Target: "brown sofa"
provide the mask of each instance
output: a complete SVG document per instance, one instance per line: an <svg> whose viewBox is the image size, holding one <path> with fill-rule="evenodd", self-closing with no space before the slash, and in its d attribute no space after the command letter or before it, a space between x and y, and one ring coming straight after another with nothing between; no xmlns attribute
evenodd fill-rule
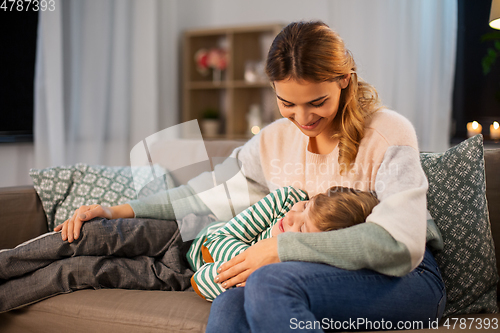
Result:
<svg viewBox="0 0 500 333"><path fill-rule="evenodd" d="M73 332L188 332L204 332L211 305L192 292L141 291L132 290L102 289L100 290L83 290L50 298L18 310L0 314L0 332L61 332L67 330ZM33 187L23 187L0 188L0 249L10 248L47 231L47 222L39 199ZM488 205L493 236L496 247L496 257L500 259L500 149L485 150L485 158ZM242 142L205 142L209 156L227 156L233 148ZM496 318L500 323L500 314L479 314L462 316L466 318ZM453 331L445 326L437 330L431 328L422 332ZM497 268L500 273L500 265L497 261ZM462 331L457 324L456 331Z"/></svg>

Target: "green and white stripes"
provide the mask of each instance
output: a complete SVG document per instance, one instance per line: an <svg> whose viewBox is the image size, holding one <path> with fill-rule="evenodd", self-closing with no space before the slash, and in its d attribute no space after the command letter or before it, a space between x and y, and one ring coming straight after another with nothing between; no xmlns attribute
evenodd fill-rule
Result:
<svg viewBox="0 0 500 333"><path fill-rule="evenodd" d="M272 192L255 204L239 214L227 223L219 222L212 224L197 236L188 253L188 258L193 268L197 270L193 278L199 290L207 300L211 301L225 289L213 281L216 275L217 268L225 262L246 250L250 246L263 239L270 238L272 228L292 207L295 203L308 199L306 192L291 187L284 187ZM204 263L201 253L202 245L206 246L215 263Z"/></svg>

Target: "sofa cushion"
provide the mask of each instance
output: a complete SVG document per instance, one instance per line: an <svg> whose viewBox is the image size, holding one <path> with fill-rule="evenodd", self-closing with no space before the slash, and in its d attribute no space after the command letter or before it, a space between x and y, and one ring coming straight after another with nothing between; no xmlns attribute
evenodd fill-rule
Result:
<svg viewBox="0 0 500 333"><path fill-rule="evenodd" d="M489 312L498 312L496 286L498 279L494 248L489 219L486 198L486 191L482 136L478 135L465 141L443 153L421 153L422 166L429 180L429 189L427 194L428 208L443 236L444 246L443 250L434 254L442 273L447 292L447 302L444 316L472 313Z"/></svg>
<svg viewBox="0 0 500 333"><path fill-rule="evenodd" d="M138 197L146 196L157 192L166 186L173 187L173 181L168 173L162 168L156 165L154 167L155 176L150 166L136 167L120 167L92 166L85 164L78 164L70 166L62 166L43 169L39 170L35 169L30 169L30 175L37 193L41 200L46 215L49 232L72 216L75 210L82 205L100 204L104 206L112 206L122 204ZM158 178L157 175L164 175Z"/></svg>
<svg viewBox="0 0 500 333"><path fill-rule="evenodd" d="M122 333L127 332L139 333L144 332L204 332L210 310L210 303L200 298L196 293L187 291L182 292L170 291L145 291L114 289L102 289L98 290L84 290L56 296L21 309L0 314L0 331L5 332L90 332Z"/></svg>

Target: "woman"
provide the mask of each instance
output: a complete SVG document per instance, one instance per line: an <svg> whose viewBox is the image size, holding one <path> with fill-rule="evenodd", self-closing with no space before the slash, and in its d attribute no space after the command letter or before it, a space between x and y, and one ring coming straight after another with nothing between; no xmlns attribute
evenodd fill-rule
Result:
<svg viewBox="0 0 500 333"><path fill-rule="evenodd" d="M280 187L293 186L306 191L311 197L335 185L376 192L380 203L367 218L366 222L346 229L317 233L285 233L259 242L220 267L216 281L226 288L245 282L245 287L229 289L213 302L206 332L277 332L299 329L318 331L325 329L397 329L407 321L421 321L423 328L443 314L445 299L444 285L436 263L426 245L426 193L428 184L420 163L416 134L411 124L399 114L382 108L375 89L358 78L353 58L338 35L321 22L296 22L285 27L275 39L268 54L266 71L275 90L280 111L284 118L272 123L234 153L241 163L252 195L262 196ZM131 203L109 209L98 206L82 207L72 218L56 230L62 230L62 237L70 241L78 237L82 222L96 216L112 218L149 215L145 201ZM220 211L216 200L209 196L195 195L200 187L195 182L171 192L171 198L185 198L191 210L197 212L212 212L221 220L227 220ZM169 211L163 211L161 217L168 217Z"/></svg>

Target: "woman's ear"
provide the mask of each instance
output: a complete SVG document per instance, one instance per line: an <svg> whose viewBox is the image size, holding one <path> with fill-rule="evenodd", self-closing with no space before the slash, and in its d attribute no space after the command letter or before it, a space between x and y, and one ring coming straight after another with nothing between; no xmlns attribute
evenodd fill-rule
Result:
<svg viewBox="0 0 500 333"><path fill-rule="evenodd" d="M351 76L350 72L349 74L344 75L340 81L340 83L341 89L345 89L348 85L350 81Z"/></svg>

